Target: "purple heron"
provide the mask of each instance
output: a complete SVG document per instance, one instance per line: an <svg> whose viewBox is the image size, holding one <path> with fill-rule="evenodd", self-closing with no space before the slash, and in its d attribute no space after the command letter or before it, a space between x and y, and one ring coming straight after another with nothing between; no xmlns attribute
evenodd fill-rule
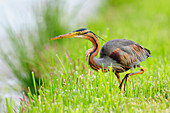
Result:
<svg viewBox="0 0 170 113"><path fill-rule="evenodd" d="M121 90L123 82L125 81L124 86L124 91L126 86L127 78L130 76L139 74L143 74L145 70L141 65L140 67L140 62L144 61L146 58L150 57L150 53L151 54L149 50L143 47L137 43L133 41L125 39L117 39L111 40L104 44L100 51L100 55L98 59L94 57L98 54L100 47L99 41L97 37L99 37L91 31L85 28L82 28L72 32L52 38L49 40L53 40L65 38L81 38L86 39L91 41L93 45L93 47L87 50L86 55L86 61L89 55L89 59L88 63L92 69L96 70L97 71L101 69L106 72L110 69L108 67L112 66L112 69L118 79L119 85L120 90ZM135 67L139 67L140 69L140 71L126 74L122 80L121 82L120 77L119 73L127 71L130 69L137 68Z"/></svg>

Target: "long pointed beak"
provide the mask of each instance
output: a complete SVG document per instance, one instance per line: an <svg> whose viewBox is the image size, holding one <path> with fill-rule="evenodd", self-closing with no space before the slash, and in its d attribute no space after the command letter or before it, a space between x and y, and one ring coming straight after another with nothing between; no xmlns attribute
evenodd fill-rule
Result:
<svg viewBox="0 0 170 113"><path fill-rule="evenodd" d="M48 40L53 40L65 38L72 38L79 35L79 32L72 32L70 33L69 33L62 35L57 36L50 39Z"/></svg>

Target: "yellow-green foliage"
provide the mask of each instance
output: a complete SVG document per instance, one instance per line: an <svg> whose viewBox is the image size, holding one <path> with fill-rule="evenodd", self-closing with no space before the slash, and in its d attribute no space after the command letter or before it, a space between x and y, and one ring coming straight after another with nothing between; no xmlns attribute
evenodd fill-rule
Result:
<svg viewBox="0 0 170 113"><path fill-rule="evenodd" d="M117 5L108 4L103 8L104 12L97 17L92 19L88 22L88 29L101 36L104 40L108 41L112 39L123 38L132 40L149 49L152 57L141 63L141 64L146 70L144 74L129 77L126 88L126 92L119 92L117 77L111 72L106 73L96 72L90 69L85 60L85 53L87 49L91 47L90 42L79 39L63 39L64 41L59 43L55 49L48 49L48 52L44 49L44 57L51 65L49 68L49 79L44 79L41 88L37 89L38 95L29 91L28 96L28 103L21 102L20 111L27 112L41 113L48 112L56 113L57 112L133 112L170 112L170 50L169 52L170 44L170 12L169 8L170 0L151 0L133 1L128 2ZM101 46L106 42L100 40ZM122 79L126 73L121 73L121 77ZM50 56L47 54L51 52ZM53 41L58 42L59 40ZM137 71L138 69L132 70Z"/></svg>

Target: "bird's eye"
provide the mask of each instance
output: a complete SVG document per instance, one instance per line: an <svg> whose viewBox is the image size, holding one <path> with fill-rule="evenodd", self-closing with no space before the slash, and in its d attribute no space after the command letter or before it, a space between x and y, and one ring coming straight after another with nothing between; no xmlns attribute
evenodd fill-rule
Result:
<svg viewBox="0 0 170 113"><path fill-rule="evenodd" d="M82 33L82 31L79 31L79 35L83 34Z"/></svg>

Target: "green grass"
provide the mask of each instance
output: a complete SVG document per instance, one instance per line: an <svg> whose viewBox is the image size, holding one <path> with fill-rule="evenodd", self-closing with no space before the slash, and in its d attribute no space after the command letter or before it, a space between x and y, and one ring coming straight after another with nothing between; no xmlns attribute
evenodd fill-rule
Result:
<svg viewBox="0 0 170 113"><path fill-rule="evenodd" d="M127 82L126 91L124 92L119 91L117 79L113 72L104 73L100 71L96 72L91 69L90 68L85 60L85 51L92 46L89 41L87 41L80 39L63 39L63 43L59 40L48 43L57 43L57 47L48 49L43 51L43 58L51 65L46 68L50 73L48 79L43 78L42 86L38 89L35 83L33 90L35 90L39 93L33 93L28 87L28 100L23 99L18 109L23 112L33 112L37 113L42 112L50 112L54 113L59 112L166 112L170 112L170 50L169 52L170 44L170 13L169 6L170 2L167 0L158 1L150 0L151 1L144 0L139 2L130 0L132 2L122 4L122 0L119 5L111 4L107 5L107 9L102 8L102 14L95 18L90 20L87 25L90 30L99 35L105 40L108 41L112 39L123 38L132 40L151 50L151 57L140 64L146 69L145 73L141 75L137 75L129 77L129 81ZM138 71L140 69L135 69L135 70L120 74L122 79L126 73ZM8 99L7 110L12 112L11 108L13 104L10 105ZM100 39L100 43L102 46L105 42ZM34 84L36 79L32 79ZM34 78L34 74L30 76ZM78 46L79 50L76 50Z"/></svg>
<svg viewBox="0 0 170 113"><path fill-rule="evenodd" d="M52 62L54 69L52 69L53 73L51 80L44 80L44 85L38 90L39 96L31 93L31 90L28 94L29 103L25 104L23 100L21 106L20 111L29 112L72 112L112 112L110 111L117 112L165 112L167 109L169 112L169 105L170 107L169 98L170 95L169 90L169 85L167 81L169 78L169 76L165 76L163 75L168 73L160 70L159 74L163 76L158 76L153 66L149 69L154 71L146 71L146 73L142 75L134 76L129 78L132 83L128 82L126 92L123 93L119 91L118 87L118 83L115 76L112 72L104 73L100 72L96 72L89 70L86 65L84 71L82 71L82 66L78 65L78 62L75 63L76 67L72 64L69 64L68 60L66 60L63 68L60 64L60 66L54 62ZM84 63L83 59L78 61L80 64ZM149 63L143 66L147 68L147 65L152 65ZM57 56L55 59L59 60ZM158 66L163 64L160 63Z"/></svg>
<svg viewBox="0 0 170 113"><path fill-rule="evenodd" d="M10 70L15 76L25 92L29 91L28 90L28 85L33 93L37 93L34 89L34 84L36 84L37 88L41 86L42 82L42 76L44 77L48 77L49 75L49 71L48 69L51 65L46 62L51 59L50 54L53 55L55 46L57 44L52 42L48 44L49 38L50 38L63 33L67 30L66 29L63 23L62 26L59 20L59 6L55 4L52 8L51 6L54 2L55 1L47 2L47 0L45 4L44 2L43 10L38 11L33 8L34 12L36 28L32 28L32 30L31 30L23 25L21 31L20 29L19 33L12 29L11 29L10 25L5 28L7 35L7 37L6 37L9 42L10 43L3 46L5 47L7 46L8 51L7 53L6 48L3 48L0 44L0 56L2 56L4 61L5 61ZM35 74L35 83L34 82L33 84L32 72L36 73Z"/></svg>

